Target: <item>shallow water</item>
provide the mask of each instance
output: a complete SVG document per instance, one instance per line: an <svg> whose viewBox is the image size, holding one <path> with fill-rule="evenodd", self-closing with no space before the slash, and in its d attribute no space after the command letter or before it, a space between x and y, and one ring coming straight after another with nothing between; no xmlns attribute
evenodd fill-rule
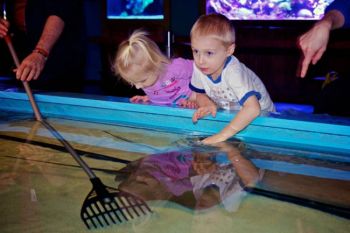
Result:
<svg viewBox="0 0 350 233"><path fill-rule="evenodd" d="M134 192L146 200L153 213L131 221L96 230L100 232L272 232L318 232L349 232L350 222L348 218L338 216L349 214L350 202L350 176L349 155L337 154L323 154L319 152L301 151L288 148L274 148L266 145L232 142L240 156L236 164L226 157L231 151L225 146L216 149L195 145L198 135L190 135L184 136L175 132L165 132L161 130L91 123L49 118L48 122L71 144L106 185ZM0 219L1 232L89 232L80 218L80 208L91 187L89 178L62 146L41 124L34 121L28 115L3 112L0 115L0 195L2 215ZM252 191L242 189L233 199L229 188L222 192L208 185L204 192L195 180L214 173L210 169L215 161L215 171L233 171L237 175L242 168L252 168L259 176L258 181L248 185ZM163 167L169 167L173 157L187 159L188 163L181 167L182 177L173 178L172 183L162 180L172 175ZM243 169L239 182L231 183L235 187L245 186L243 181L253 173ZM139 165L128 170L127 176L120 176L121 169L130 167L132 160ZM205 167L207 172L198 177L198 166L194 167L194 162ZM165 166L152 167L159 164L153 161L167 161L171 161ZM155 171L165 172L168 176L156 176ZM183 183L190 184L189 189ZM198 198L198 194L207 193Z"/></svg>

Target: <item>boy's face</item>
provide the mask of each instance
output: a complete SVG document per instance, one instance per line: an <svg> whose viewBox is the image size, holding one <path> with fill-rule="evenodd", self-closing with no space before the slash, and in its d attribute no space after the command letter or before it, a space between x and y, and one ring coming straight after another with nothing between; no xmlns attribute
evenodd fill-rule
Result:
<svg viewBox="0 0 350 233"><path fill-rule="evenodd" d="M211 36L203 36L199 37L193 37L191 40L191 44L193 56L196 65L199 70L206 75L210 75L214 80L218 78L221 73L228 55L229 57L233 53L234 49L234 44L228 46L224 46L223 42L216 39Z"/></svg>

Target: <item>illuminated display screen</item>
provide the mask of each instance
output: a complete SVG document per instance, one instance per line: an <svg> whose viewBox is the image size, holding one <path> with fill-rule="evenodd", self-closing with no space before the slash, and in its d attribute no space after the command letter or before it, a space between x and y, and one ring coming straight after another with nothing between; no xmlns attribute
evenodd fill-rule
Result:
<svg viewBox="0 0 350 233"><path fill-rule="evenodd" d="M164 5L163 7L164 0L107 0L107 18L110 19L137 20L137 19L144 20L164 20Z"/></svg>
<svg viewBox="0 0 350 233"><path fill-rule="evenodd" d="M224 15L231 20L319 20L324 14L325 8L335 0L206 0L206 13L219 13Z"/></svg>

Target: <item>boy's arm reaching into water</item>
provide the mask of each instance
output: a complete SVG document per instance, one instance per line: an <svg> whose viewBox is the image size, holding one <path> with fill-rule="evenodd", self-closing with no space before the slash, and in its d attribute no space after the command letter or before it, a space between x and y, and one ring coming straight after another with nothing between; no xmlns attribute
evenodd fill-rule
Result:
<svg viewBox="0 0 350 233"><path fill-rule="evenodd" d="M229 124L217 134L214 135L209 137L202 140L202 143L206 144L210 144L225 141L249 125L256 117L260 115L260 105L258 99L254 96L250 96L246 101L241 109Z"/></svg>

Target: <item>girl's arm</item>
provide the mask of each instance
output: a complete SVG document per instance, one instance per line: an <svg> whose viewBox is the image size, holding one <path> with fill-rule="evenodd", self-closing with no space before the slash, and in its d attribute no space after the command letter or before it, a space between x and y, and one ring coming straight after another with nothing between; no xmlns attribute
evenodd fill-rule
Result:
<svg viewBox="0 0 350 233"><path fill-rule="evenodd" d="M246 101L241 109L229 124L217 134L214 135L207 138L202 141L205 144L210 144L225 141L249 125L256 117L260 115L260 105L256 96L250 96Z"/></svg>

